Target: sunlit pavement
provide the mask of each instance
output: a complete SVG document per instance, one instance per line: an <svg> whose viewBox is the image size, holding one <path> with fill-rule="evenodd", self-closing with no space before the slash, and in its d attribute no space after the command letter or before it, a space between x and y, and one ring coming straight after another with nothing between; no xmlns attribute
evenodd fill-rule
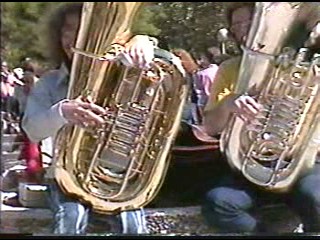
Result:
<svg viewBox="0 0 320 240"><path fill-rule="evenodd" d="M155 209L146 209L148 227L151 233L151 234L176 235L217 235L214 230L207 227L201 216L199 206L192 207ZM31 233L40 235L51 234L52 214L49 209L14 207L8 206L1 203L1 216L0 233ZM276 207L264 210L264 217L266 220L266 227L271 235L275 235L285 233L293 233L294 229L299 225L299 221L296 216L286 210L282 207ZM99 217L95 217L89 225L88 235L96 233L103 234L109 234L110 230L106 225L103 216L100 215ZM15 193L2 193L1 198L7 196L12 197Z"/></svg>
<svg viewBox="0 0 320 240"><path fill-rule="evenodd" d="M3 201L6 198L13 198L17 193L17 185L20 183L15 178L10 176L9 178L1 182L2 192L0 192L1 199L0 226L0 233L15 233L43 235L50 234L53 215L48 208L36 208L14 207L4 204ZM169 208L146 208L148 227L151 234L178 235L217 235L214 230L208 228L201 215L199 206L189 206L191 207ZM265 220L266 228L271 234L284 233L292 233L300 223L296 216L285 207L280 206L273 206L262 209L262 216ZM2 162L5 166L5 169L9 169L19 171L23 168L16 159L18 153L13 152L9 144L6 148L10 152L4 153L2 148ZM110 230L106 223L103 215L98 217L93 217L88 229L88 234L109 234ZM6 136L5 140L9 142L13 143L14 136Z"/></svg>

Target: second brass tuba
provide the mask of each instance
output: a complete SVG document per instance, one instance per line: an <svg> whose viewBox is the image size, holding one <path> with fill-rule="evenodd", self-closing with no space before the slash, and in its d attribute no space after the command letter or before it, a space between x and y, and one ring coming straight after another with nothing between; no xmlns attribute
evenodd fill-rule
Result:
<svg viewBox="0 0 320 240"><path fill-rule="evenodd" d="M287 45L289 40L292 36L292 32L304 10L311 8L310 3L292 2L257 2L253 20L246 44L243 48L243 56L235 92L241 94L247 94L254 97L261 104L263 109L254 121L246 123L235 116L233 116L227 128L222 134L221 145L230 165L235 169L241 172L249 181L271 191L287 191L294 184L297 179L312 167L315 161L320 142L320 88L319 73L320 61L319 54L310 55L309 50L305 48L296 49Z"/></svg>
<svg viewBox="0 0 320 240"><path fill-rule="evenodd" d="M91 206L94 211L106 214L112 214L125 210L135 209L143 206L150 202L156 195L165 176L169 161L168 155L172 144L179 128L182 111L188 92L188 85L178 58L165 50L155 49L155 56L149 69L141 69L134 67L127 67L123 64L124 60L119 42L125 43L129 38L130 29L134 18L143 3L135 2L86 2L84 4L79 33L76 45L76 51L72 67L68 98L72 99L81 95L85 96L90 95L93 101L103 107L108 107L111 111L105 118L105 124L99 128L67 126L60 131L56 139L55 148L56 167L55 178L65 193ZM98 56L102 54L101 58L91 56Z"/></svg>

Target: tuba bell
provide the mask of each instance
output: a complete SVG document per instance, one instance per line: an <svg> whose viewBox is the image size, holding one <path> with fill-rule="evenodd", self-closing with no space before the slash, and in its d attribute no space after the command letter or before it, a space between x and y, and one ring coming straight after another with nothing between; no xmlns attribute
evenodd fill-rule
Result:
<svg viewBox="0 0 320 240"><path fill-rule="evenodd" d="M100 127L89 127L67 126L61 129L56 138L54 156L56 160L55 178L63 191L68 195L92 207L93 211L104 214L114 214L120 211L135 209L146 205L155 197L160 188L169 164L169 151L178 131L183 108L188 92L188 86L181 63L178 58L169 52L155 47L155 56L149 69L141 69L134 67L126 67L122 43L127 42L134 18L143 4L139 2L85 2L83 9L79 32L76 44L67 97L73 99L79 96L90 97L97 105L113 110L104 117L105 123Z"/></svg>
<svg viewBox="0 0 320 240"><path fill-rule="evenodd" d="M255 98L262 108L255 120L248 123L233 115L227 127L221 135L221 148L232 168L242 173L245 178L257 185L270 191L281 192L288 191L298 178L304 174L314 165L320 142L320 82L319 76L320 58L319 54L310 54L310 49L302 47L295 48L289 44L294 32L294 28L303 14L312 7L312 3L290 2L257 2L252 24L243 51L242 60L235 92L241 94L247 94Z"/></svg>

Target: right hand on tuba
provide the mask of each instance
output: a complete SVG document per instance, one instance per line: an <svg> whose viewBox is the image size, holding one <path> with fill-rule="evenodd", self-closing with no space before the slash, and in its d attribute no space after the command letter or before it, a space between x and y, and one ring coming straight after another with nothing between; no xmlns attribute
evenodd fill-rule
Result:
<svg viewBox="0 0 320 240"><path fill-rule="evenodd" d="M262 108L262 107L253 97L246 95L239 95L241 96L237 96L231 104L232 112L236 114L240 118L244 121L246 122L254 120L257 115Z"/></svg>
<svg viewBox="0 0 320 240"><path fill-rule="evenodd" d="M78 98L71 100L69 100L62 102L61 107L62 114L63 116L68 122L69 123L77 125L81 127L95 126L103 124L104 122L102 115L105 115L107 112L107 110L95 104L91 101L90 100L85 101L82 97L78 97Z"/></svg>
<svg viewBox="0 0 320 240"><path fill-rule="evenodd" d="M124 54L129 65L136 66L137 66L141 68L149 67L149 66L152 61L154 57L154 50L155 46L153 41L151 41L149 37L145 35L135 35L129 42L125 44L125 49Z"/></svg>

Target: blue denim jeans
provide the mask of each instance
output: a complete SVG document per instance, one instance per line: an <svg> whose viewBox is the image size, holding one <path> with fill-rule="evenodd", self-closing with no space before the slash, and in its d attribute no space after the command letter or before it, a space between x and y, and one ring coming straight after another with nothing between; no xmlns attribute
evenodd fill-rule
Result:
<svg viewBox="0 0 320 240"><path fill-rule="evenodd" d="M320 164L316 164L310 172L299 179L290 192L283 194L263 191L256 186L250 183L241 176L230 173L219 183L207 193L202 209L202 213L206 219L209 225L216 228L222 232L230 233L249 232L256 232L267 231L267 229L263 229L263 225L259 224L259 220L254 217L253 211L266 204L273 202L277 202L281 201L289 206L299 215L304 227L304 232L320 232Z"/></svg>
<svg viewBox="0 0 320 240"><path fill-rule="evenodd" d="M53 234L68 234L72 235L79 234L86 234L90 212L92 211L87 207L76 200L67 197L60 189L56 182L51 182L49 185L49 204L54 215ZM106 222L110 225L105 229L109 229L112 233L135 234L144 234L148 233L146 225L145 215L143 209L136 209L138 210L125 211L118 215L106 215L107 220Z"/></svg>

